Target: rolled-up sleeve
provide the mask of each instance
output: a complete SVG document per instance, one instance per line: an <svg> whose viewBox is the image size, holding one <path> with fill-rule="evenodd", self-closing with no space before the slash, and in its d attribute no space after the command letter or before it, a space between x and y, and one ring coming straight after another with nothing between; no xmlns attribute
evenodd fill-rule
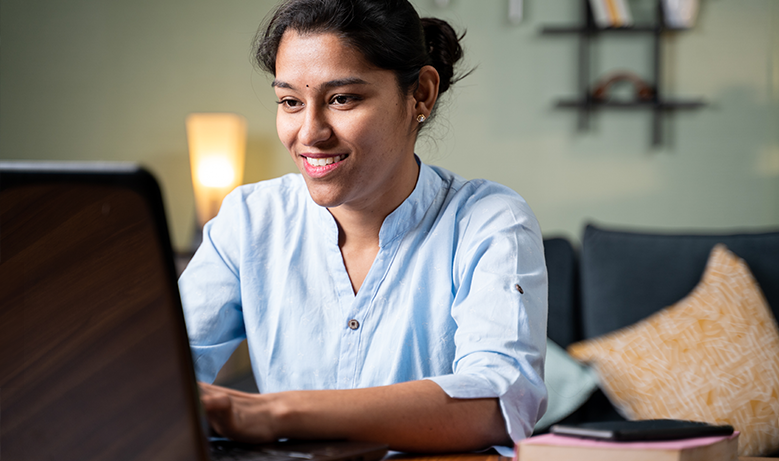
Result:
<svg viewBox="0 0 779 461"><path fill-rule="evenodd" d="M452 398L498 398L510 437L515 441L528 437L546 409L547 393L543 379L547 314L547 276L540 230L532 213L522 199L498 194L480 199L467 216L461 220L462 227L454 264L455 295L451 314L457 325L453 374L430 378Z"/></svg>

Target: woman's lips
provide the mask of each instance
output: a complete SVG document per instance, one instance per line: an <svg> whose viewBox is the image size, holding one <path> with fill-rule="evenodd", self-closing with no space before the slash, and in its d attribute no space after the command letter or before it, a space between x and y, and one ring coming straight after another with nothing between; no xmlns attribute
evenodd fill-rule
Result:
<svg viewBox="0 0 779 461"><path fill-rule="evenodd" d="M311 156L303 154L302 156L305 161L304 165L306 173L313 178L321 178L340 166L340 163L349 156L345 154L331 156L324 156L321 154L311 155Z"/></svg>
<svg viewBox="0 0 779 461"><path fill-rule="evenodd" d="M334 163L336 163L344 159L347 155L338 155L338 156L319 158L309 157L305 157L305 158L309 165L314 166L325 166Z"/></svg>

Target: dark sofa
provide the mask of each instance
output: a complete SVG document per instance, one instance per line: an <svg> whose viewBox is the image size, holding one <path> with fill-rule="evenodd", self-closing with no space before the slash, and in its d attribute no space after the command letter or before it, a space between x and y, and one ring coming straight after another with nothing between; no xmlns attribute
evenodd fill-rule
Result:
<svg viewBox="0 0 779 461"><path fill-rule="evenodd" d="M575 342L596 337L632 324L686 297L701 279L710 252L715 243L723 243L734 253L746 261L762 290L775 318L779 318L779 232L711 234L681 234L634 232L605 229L588 224L584 231L581 247L578 251L565 238L547 238L544 242L549 281L549 310L548 337L563 348ZM577 410L561 422L572 423L623 419L599 389Z"/></svg>

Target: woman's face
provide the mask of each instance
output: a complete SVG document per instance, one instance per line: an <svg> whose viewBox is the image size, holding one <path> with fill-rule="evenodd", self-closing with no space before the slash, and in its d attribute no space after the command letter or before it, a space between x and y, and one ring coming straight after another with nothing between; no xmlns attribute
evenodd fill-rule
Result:
<svg viewBox="0 0 779 461"><path fill-rule="evenodd" d="M303 176L313 200L322 206L374 213L389 213L409 195L415 186L418 170L413 154L415 138L415 100L412 95L401 96L394 72L371 66L359 52L345 45L341 39L330 33L301 34L289 29L283 37L278 50L276 64L276 77L273 84L279 103L277 114L277 129L281 141L285 145Z"/></svg>

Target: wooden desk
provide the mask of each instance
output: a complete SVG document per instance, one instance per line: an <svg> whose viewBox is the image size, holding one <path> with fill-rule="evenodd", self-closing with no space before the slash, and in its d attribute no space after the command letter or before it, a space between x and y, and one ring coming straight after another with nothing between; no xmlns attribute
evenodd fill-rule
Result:
<svg viewBox="0 0 779 461"><path fill-rule="evenodd" d="M512 458L500 456L496 454L472 454L446 454L434 455L402 454L392 454L385 458L385 460L400 461L512 461ZM776 461L778 458L752 457L739 457L739 461Z"/></svg>
<svg viewBox="0 0 779 461"><path fill-rule="evenodd" d="M386 457L385 460L400 461L511 461L513 458L501 456L495 453L485 454L474 453L454 454L442 454L430 455L410 454L394 453Z"/></svg>

